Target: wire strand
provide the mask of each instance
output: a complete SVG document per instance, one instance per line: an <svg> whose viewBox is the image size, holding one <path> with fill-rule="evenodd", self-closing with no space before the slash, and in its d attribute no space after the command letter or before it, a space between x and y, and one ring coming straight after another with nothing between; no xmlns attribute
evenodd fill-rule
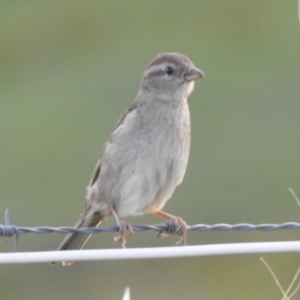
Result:
<svg viewBox="0 0 300 300"><path fill-rule="evenodd" d="M41 234L48 233L61 233L65 234L78 232L92 234L104 232L119 232L119 226L114 226L94 228L77 228L65 226L59 227L42 226L32 227L26 227L11 225L0 225L0 237L11 237L15 235L25 234L30 233L37 233ZM210 225L206 224L199 224L188 226L188 231L228 231L232 230L239 231L252 231L256 230L261 231L289 230L294 229L300 229L300 223L294 222L287 222L280 224L254 224L246 223L230 224L222 223ZM138 224L136 225L132 225L133 230L137 232L142 231L146 231L150 230L162 232L169 232L169 224L160 224L152 225Z"/></svg>

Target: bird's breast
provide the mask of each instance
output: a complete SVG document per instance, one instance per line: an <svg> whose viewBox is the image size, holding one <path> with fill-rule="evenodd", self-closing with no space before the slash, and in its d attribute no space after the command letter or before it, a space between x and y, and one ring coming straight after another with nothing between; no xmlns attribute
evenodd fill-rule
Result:
<svg viewBox="0 0 300 300"><path fill-rule="evenodd" d="M143 161L142 165L147 166L153 170L152 176L161 177L160 183L165 184L165 181L171 180L176 185L181 182L185 171L189 154L190 144L190 116L187 103L184 103L176 109L173 107L165 107L165 110L158 110L156 115L151 118L144 118L144 126L142 126L137 137L137 143L138 153L140 154ZM143 130L143 128L147 128L147 130Z"/></svg>

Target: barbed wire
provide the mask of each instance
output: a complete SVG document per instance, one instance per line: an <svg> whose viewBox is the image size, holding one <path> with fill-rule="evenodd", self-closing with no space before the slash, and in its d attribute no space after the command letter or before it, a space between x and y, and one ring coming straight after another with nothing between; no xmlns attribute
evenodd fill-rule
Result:
<svg viewBox="0 0 300 300"><path fill-rule="evenodd" d="M42 234L49 233L61 233L65 234L72 233L82 233L93 234L105 232L119 232L119 226L112 226L96 228L78 228L66 226L57 227L45 226L29 227L10 225L9 222L9 213L7 208L4 215L4 225L0 225L0 242L2 237L11 237L15 236L15 242L13 247L13 251L16 251L19 237L21 234L34 233ZM279 224L269 224L265 223L261 224L241 223L233 224L220 223L211 225L207 224L198 224L187 226L187 230L200 232L209 231L255 231L253 230L262 231L289 230L294 229L300 229L300 223L294 222L287 222ZM161 233L174 233L174 229L171 224L160 224L152 225L140 224L132 225L132 229L136 232L152 230Z"/></svg>
<svg viewBox="0 0 300 300"><path fill-rule="evenodd" d="M15 235L30 233L37 233L41 234L48 233L61 233L65 234L72 233L85 233L92 234L104 232L119 232L119 226L112 226L96 228L77 228L65 226L59 227L42 226L34 227L27 227L11 225L0 225L0 237L11 237ZM222 223L210 225L206 224L199 224L188 226L187 231L230 231L234 230L239 231L252 231L256 230L261 231L289 230L294 229L300 229L300 223L294 222L287 222L280 224L254 224L246 223L230 224ZM138 232L151 230L159 232L172 232L172 229L169 224L160 224L152 225L138 224L136 225L132 225L133 230Z"/></svg>
<svg viewBox="0 0 300 300"><path fill-rule="evenodd" d="M112 226L96 228L95 227L89 228L78 228L67 226L55 227L47 226L27 227L11 225L9 223L9 210L6 208L4 215L4 225L0 225L0 237L11 237L15 235L18 239L19 234L34 233L62 233L66 234L71 233L85 233L92 234L104 232L119 232L119 226ZM232 224L220 223L211 225L207 224L198 224L187 226L187 231L228 231L232 230L243 231L251 231L255 230L262 231L269 231L293 229L300 229L300 223L294 222L287 222L279 224L266 223L260 224L242 223ZM170 233L174 232L171 224L164 223L166 224L147 225L143 224L132 225L133 230L138 232L152 230L158 232L163 232Z"/></svg>

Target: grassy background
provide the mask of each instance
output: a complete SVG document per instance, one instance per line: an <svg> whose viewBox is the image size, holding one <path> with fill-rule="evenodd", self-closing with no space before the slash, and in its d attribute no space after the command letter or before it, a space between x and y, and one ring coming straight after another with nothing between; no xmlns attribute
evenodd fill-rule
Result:
<svg viewBox="0 0 300 300"><path fill-rule="evenodd" d="M0 174L1 190L0 213L9 207L11 223L22 226L48 225L52 226L73 225L82 211L85 200L85 189L101 149L120 115L136 95L142 72L147 63L159 52L174 51L185 53L207 76L199 81L189 101L192 121L192 146L188 170L183 184L177 189L165 210L182 217L190 224L203 223L279 223L289 221L300 221L300 211L287 189L291 185L300 197L300 139L299 63L300 59L299 26L296 1L268 0L242 1L238 0L168 1L0 1ZM71 268L51 267L46 264L1 266L1 298L6 299L120 299L126 285L131 287L132 299L265 299L281 299L280 294L271 277L256 255L243 256L211 257L132 261L87 262L75 263ZM299 240L299 231L271 232L226 232L190 233L187 238L190 245L199 244L264 241ZM265 255L284 287L288 285L300 264L298 254ZM18 247L20 251L54 250L63 237L58 234L21 236ZM155 240L153 232L137 233L128 240L128 247L155 247L173 245L178 237ZM111 234L93 236L86 248L117 248ZM128 218L131 222L156 224L159 220L152 216ZM2 239L1 252L11 251L13 240ZM103 225L115 224L112 219Z"/></svg>

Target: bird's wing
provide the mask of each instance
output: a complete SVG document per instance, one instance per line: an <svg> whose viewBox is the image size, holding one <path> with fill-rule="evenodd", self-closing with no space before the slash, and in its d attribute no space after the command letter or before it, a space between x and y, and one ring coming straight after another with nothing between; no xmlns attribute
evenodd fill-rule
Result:
<svg viewBox="0 0 300 300"><path fill-rule="evenodd" d="M114 133L120 126L124 124L126 117L132 113L137 109L137 104L133 102L127 109L121 117L117 123L115 127L113 132L108 140L109 141L105 144L110 143L111 143L113 139L112 138L114 134ZM105 151L106 147L106 145L102 151L99 159L98 160L93 173L90 180L89 185L90 186L92 186L97 180L99 176L101 168L101 160L102 156Z"/></svg>
<svg viewBox="0 0 300 300"><path fill-rule="evenodd" d="M98 178L100 173L101 167L101 158L103 151L100 156L99 160L98 160L94 170L91 178L89 184L89 186L92 186Z"/></svg>

